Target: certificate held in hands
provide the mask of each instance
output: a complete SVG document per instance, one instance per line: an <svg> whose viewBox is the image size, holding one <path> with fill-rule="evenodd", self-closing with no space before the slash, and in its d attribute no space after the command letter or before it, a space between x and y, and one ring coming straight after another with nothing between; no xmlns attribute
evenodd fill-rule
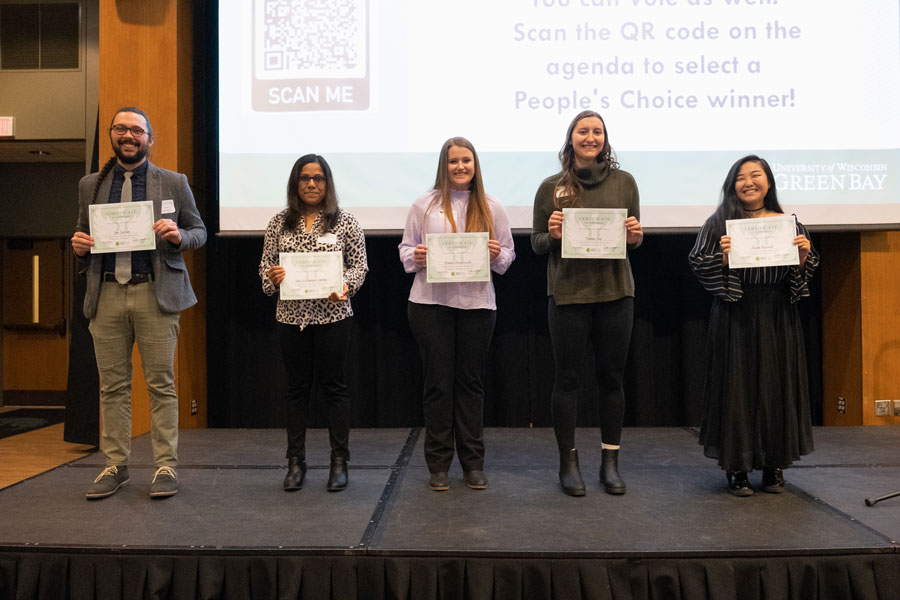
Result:
<svg viewBox="0 0 900 600"><path fill-rule="evenodd" d="M730 268L747 268L799 264L799 254L798 247L792 243L796 235L796 219L792 216L780 216L726 220L726 234L732 239L728 262Z"/></svg>
<svg viewBox="0 0 900 600"><path fill-rule="evenodd" d="M627 250L625 222L627 218L627 209L607 209L563 208L562 246L561 253L562 258L617 259L625 259Z"/></svg>
<svg viewBox="0 0 900 600"><path fill-rule="evenodd" d="M99 204L89 205L89 219L90 235L95 241L90 253L96 254L127 251L154 250L156 246L153 229L154 217L152 201L124 203Z"/></svg>
<svg viewBox="0 0 900 600"><path fill-rule="evenodd" d="M489 236L487 232L470 233L426 234L427 253L426 258L426 282L431 283L462 282L483 282L490 281L490 259L488 246Z"/></svg>
<svg viewBox="0 0 900 600"><path fill-rule="evenodd" d="M332 292L336 292L339 296L343 293L343 257L341 251L326 252L279 253L279 265L285 268L285 277L280 286L280 299L285 300L316 299L328 298Z"/></svg>

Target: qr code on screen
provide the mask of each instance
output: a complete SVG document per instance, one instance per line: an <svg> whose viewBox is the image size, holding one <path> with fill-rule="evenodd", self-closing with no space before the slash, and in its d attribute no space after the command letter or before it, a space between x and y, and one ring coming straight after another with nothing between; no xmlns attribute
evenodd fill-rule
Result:
<svg viewBox="0 0 900 600"><path fill-rule="evenodd" d="M256 76L263 79L316 78L348 78L365 76L367 63L366 50L367 23L366 0L257 0L255 20Z"/></svg>

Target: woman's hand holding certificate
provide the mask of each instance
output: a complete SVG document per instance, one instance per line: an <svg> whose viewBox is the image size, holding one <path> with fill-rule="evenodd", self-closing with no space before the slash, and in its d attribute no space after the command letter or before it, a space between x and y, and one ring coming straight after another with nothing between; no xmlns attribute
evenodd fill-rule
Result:
<svg viewBox="0 0 900 600"><path fill-rule="evenodd" d="M627 218L627 209L606 209L564 208L562 230L562 258L625 259L627 248L625 222Z"/></svg>
<svg viewBox="0 0 900 600"><path fill-rule="evenodd" d="M794 216L784 216L739 219L726 221L726 234L730 239L730 250L728 254L728 264L730 268L743 268L788 265L796 265L800 263L798 248L794 242L796 235L796 222Z"/></svg>
<svg viewBox="0 0 900 600"><path fill-rule="evenodd" d="M339 296L344 294L343 269L343 256L341 252L327 252L279 253L279 265L284 268L284 277L280 284L280 299L285 300L314 299L327 298L334 292Z"/></svg>
<svg viewBox="0 0 900 600"><path fill-rule="evenodd" d="M441 234L426 234L427 253L426 258L427 265L426 282L431 283L462 282L479 282L490 281L490 267L489 234L485 232L471 233Z"/></svg>
<svg viewBox="0 0 900 600"><path fill-rule="evenodd" d="M153 228L154 222L153 203L149 201L124 203L96 204L89 206L89 225L94 244L89 250L95 254L126 251L153 250L157 247Z"/></svg>

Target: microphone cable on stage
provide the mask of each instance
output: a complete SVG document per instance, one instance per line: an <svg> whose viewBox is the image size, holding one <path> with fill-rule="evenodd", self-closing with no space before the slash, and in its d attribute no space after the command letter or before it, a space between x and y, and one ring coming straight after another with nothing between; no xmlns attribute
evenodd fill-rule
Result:
<svg viewBox="0 0 900 600"><path fill-rule="evenodd" d="M900 491L897 491L874 499L866 498L865 501L865 505L870 507L881 501L900 496Z"/></svg>

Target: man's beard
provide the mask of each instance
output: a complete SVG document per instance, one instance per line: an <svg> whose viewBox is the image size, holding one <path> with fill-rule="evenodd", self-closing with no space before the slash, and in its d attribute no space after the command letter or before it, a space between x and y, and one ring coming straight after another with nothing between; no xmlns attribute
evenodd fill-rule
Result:
<svg viewBox="0 0 900 600"><path fill-rule="evenodd" d="M112 146L115 154L117 158L121 163L130 165L139 163L146 158L148 151L148 146L143 144L136 144L137 150L133 155L124 154L121 149L119 143L114 143Z"/></svg>

